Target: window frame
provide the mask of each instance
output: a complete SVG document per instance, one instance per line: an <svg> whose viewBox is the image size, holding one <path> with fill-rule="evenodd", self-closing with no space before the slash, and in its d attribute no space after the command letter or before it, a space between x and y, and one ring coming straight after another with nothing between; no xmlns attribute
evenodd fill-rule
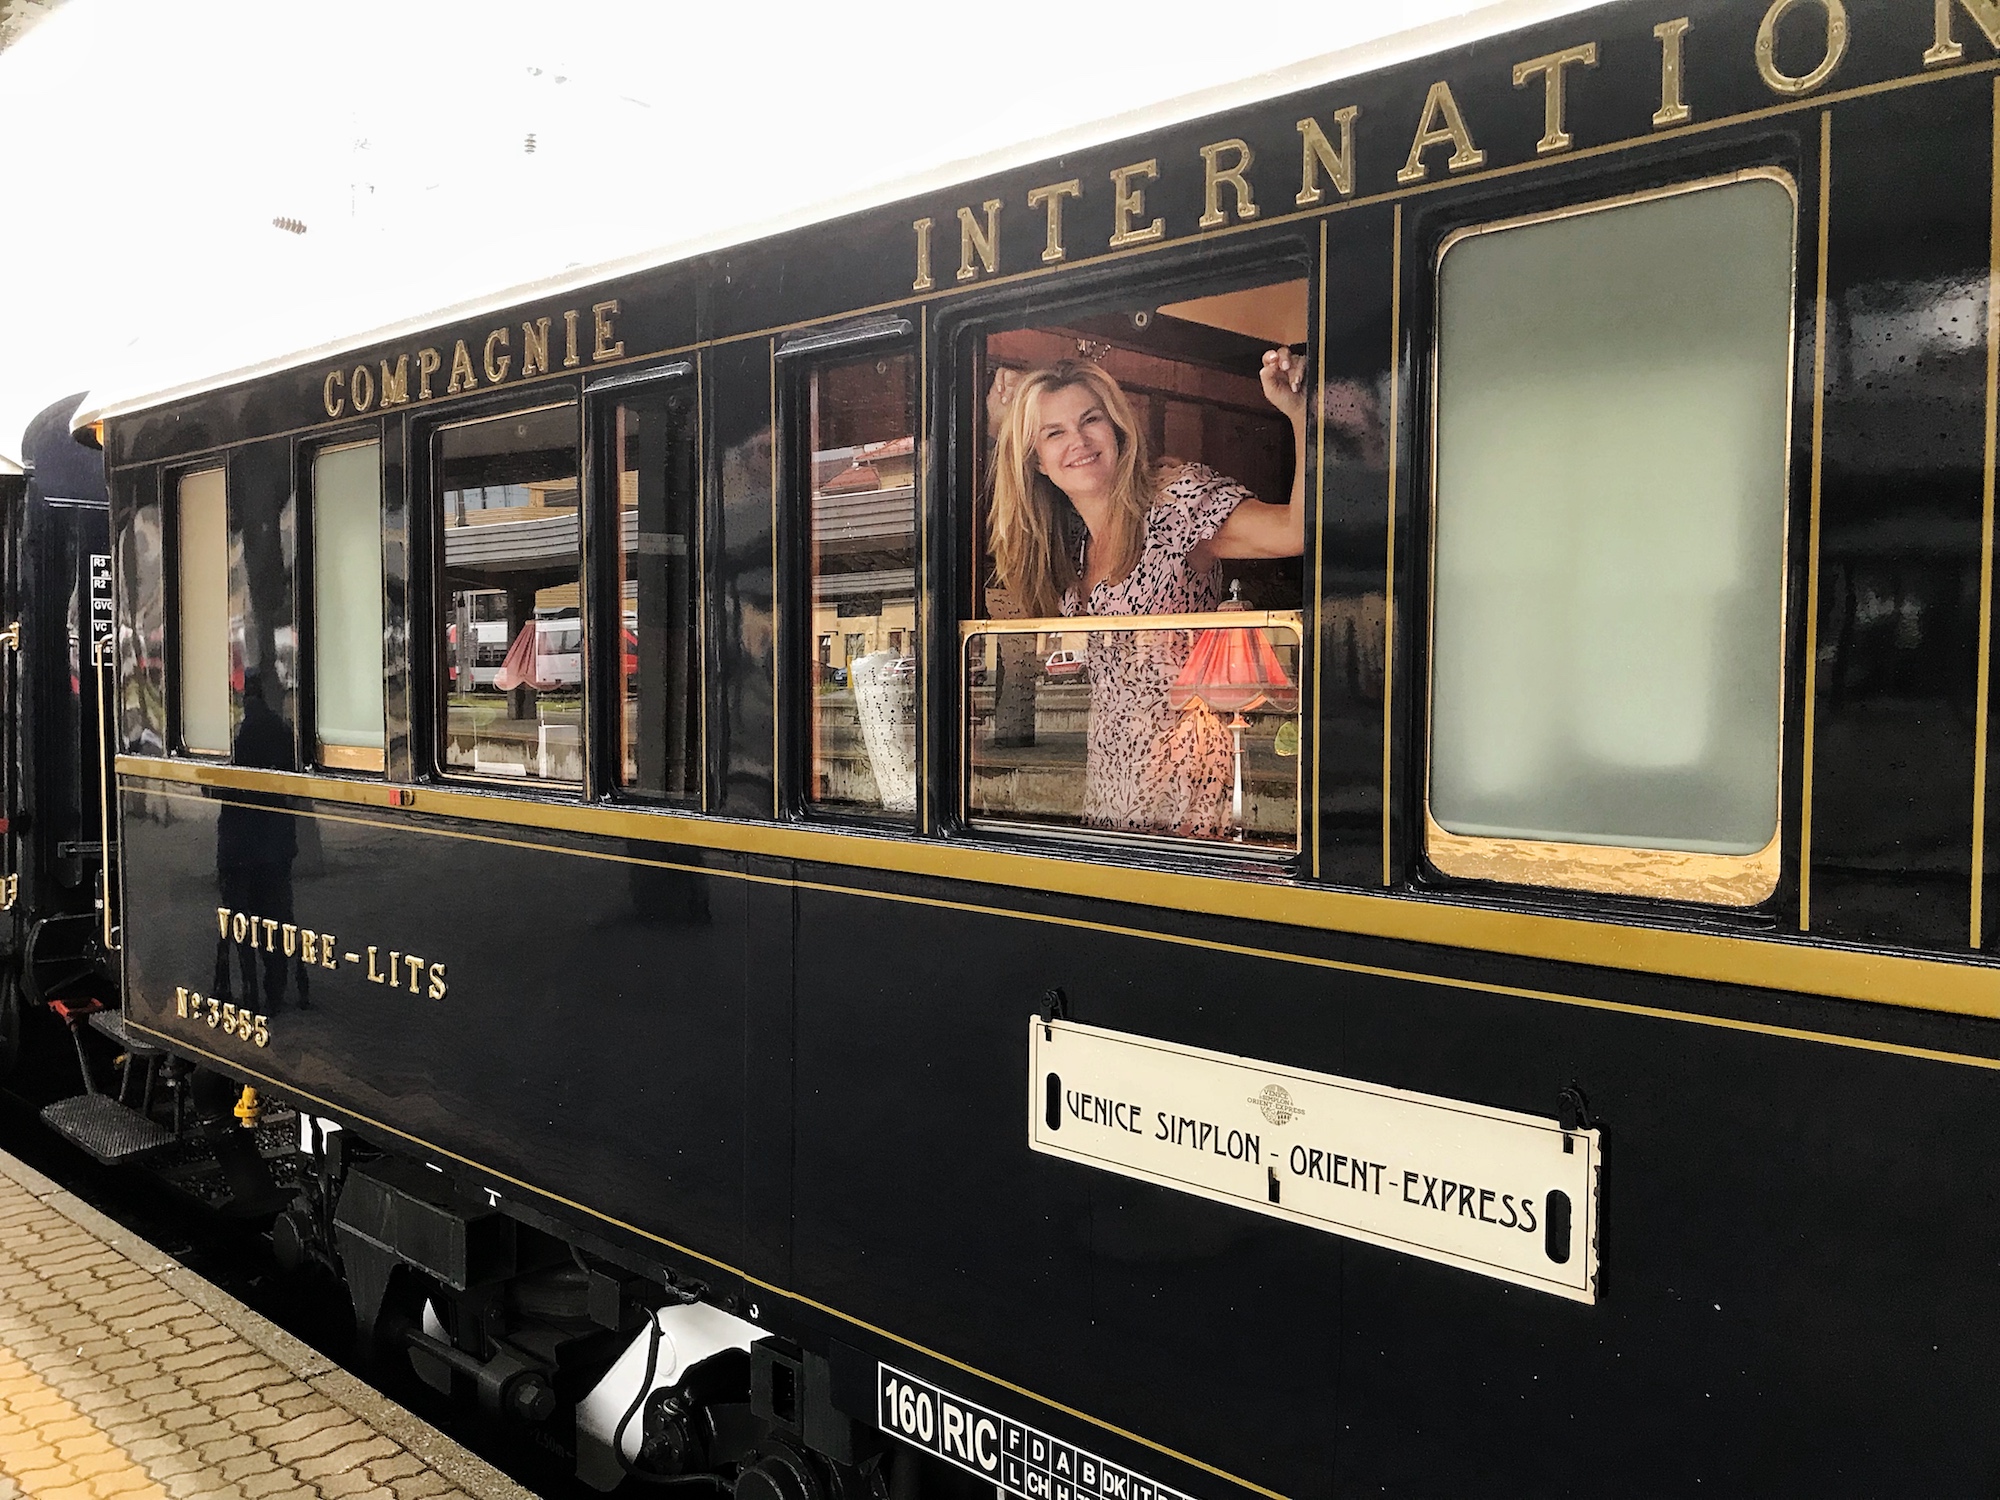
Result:
<svg viewBox="0 0 2000 1500"><path fill-rule="evenodd" d="M1797 175L1780 164L1766 162L1584 198L1569 198L1552 206L1459 224L1436 237L1430 257L1426 411L1425 590L1420 848L1424 866L1449 880L1491 883L1522 891L1564 891L1598 896L1686 902L1717 913L1754 910L1773 900L1783 883L1789 760L1785 751L1792 724L1794 682L1789 659L1794 646L1793 543L1799 325L1800 190ZM1743 855L1453 833L1435 820L1431 804L1435 714L1441 340L1445 258L1456 245L1484 235L1688 195L1751 181L1776 181L1792 201L1781 501L1776 585L1779 602L1777 720L1773 834L1762 849Z"/></svg>
<svg viewBox="0 0 2000 1500"><path fill-rule="evenodd" d="M978 818L971 811L970 725L964 688L964 648L969 628L1008 623L975 615L982 551L977 522L981 509L968 501L977 488L976 459L984 435L984 348L995 333L1245 290L1297 279L1307 287L1307 361L1313 384L1320 379L1326 330L1321 314L1322 257L1316 228L1276 222L1230 244L1177 246L1106 267L1079 267L1051 287L1035 283L966 294L939 311L933 420L949 437L938 486L951 502L943 531L940 581L933 591L941 651L951 670L936 674L931 698L939 765L925 767L948 793L948 831L1024 853L1045 853L1109 864L1196 861L1204 874L1307 879L1313 867L1309 803L1319 795L1313 771L1320 702L1315 664L1320 626L1314 588L1314 544L1324 524L1311 466L1325 451L1325 414L1322 408L1307 427L1306 541L1299 598L1279 608L1252 611L1251 618L1297 619L1299 692L1295 840L1290 848L1263 848L1234 841Z"/></svg>
<svg viewBox="0 0 2000 1500"><path fill-rule="evenodd" d="M427 588L419 622L424 646L411 655L422 664L418 677L431 719L422 766L441 783L572 801L589 801L595 794L593 715L593 615L596 605L592 574L594 552L587 508L588 408L580 382L568 381L535 388L529 401L513 390L461 405L410 425L409 441L410 467L422 476L412 487L414 499L421 498L421 522L428 544ZM488 775L446 764L445 739L449 727L448 678L440 650L448 595L439 442L448 430L563 408L574 408L579 508L579 620L585 632L581 656L580 777L577 781Z"/></svg>
<svg viewBox="0 0 2000 1500"><path fill-rule="evenodd" d="M298 443L295 455L295 491L303 498L295 581L302 667L296 697L301 725L301 744L311 751L306 759L314 773L379 781L387 780L391 716L389 676L396 664L390 659L389 638L392 630L386 558L388 544L389 474L393 462L386 423L376 420ZM343 765L327 758L319 737L320 632L319 627L319 498L316 480L316 461L325 453L369 444L377 447L377 580L383 600L384 636L379 648L384 675L382 763L374 766Z"/></svg>
<svg viewBox="0 0 2000 1500"><path fill-rule="evenodd" d="M229 764L234 755L234 723L229 724L228 743L219 749L191 746L187 740L183 708L186 685L183 613L185 593L182 566L184 544L180 488L187 478L212 471L222 475L225 548L222 575L225 625L223 677L226 695L228 680L228 627L233 618L230 607L227 546L230 492L229 467L230 450L224 449L197 459L165 465L159 469L164 527L163 568L168 586L167 593L165 657L168 686L167 696L169 753L177 757L217 764ZM225 712L226 719L233 715L233 702Z"/></svg>
<svg viewBox="0 0 2000 1500"><path fill-rule="evenodd" d="M709 737L708 500L705 375L698 355L586 380L581 393L584 446L583 528L586 539L585 721L597 747L586 746L586 765L595 763L594 782L604 799L635 808L681 813L710 811ZM686 388L695 405L686 431L674 434L674 443L691 443L694 477L692 558L694 621L694 674L689 687L697 720L693 793L684 795L655 794L624 785L621 755L623 702L622 637L622 576L617 572L622 544L611 540L611 528L622 525L615 473L617 454L612 422L619 403L629 396ZM589 615L597 600L609 601L603 607L593 635ZM601 694L588 692L593 673L609 687ZM603 539L593 558L588 539Z"/></svg>
<svg viewBox="0 0 2000 1500"><path fill-rule="evenodd" d="M774 721L778 727L779 818L917 836L928 829L932 782L926 749L926 726L934 702L932 653L926 650L933 614L928 565L929 536L926 421L929 393L920 310L802 328L773 343L774 428L783 449L778 456L777 524L776 637L781 643ZM820 802L808 795L813 763L812 690L817 651L813 629L811 380L815 372L868 357L909 359L914 443L913 657L917 658L915 800L912 813Z"/></svg>

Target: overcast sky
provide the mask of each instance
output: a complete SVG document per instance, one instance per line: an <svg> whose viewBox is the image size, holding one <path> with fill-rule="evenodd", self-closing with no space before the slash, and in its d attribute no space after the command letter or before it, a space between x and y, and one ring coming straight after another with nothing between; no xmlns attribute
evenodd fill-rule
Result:
<svg viewBox="0 0 2000 1500"><path fill-rule="evenodd" d="M193 376L189 358L227 368L535 279L897 182L922 171L1481 8L1474 0L1285 0L1210 8L1148 0L1075 0L1018 8L868 0L841 5L652 0L71 0L0 57L0 172L7 224L0 234L0 452L16 455L24 423L53 399L82 388L131 386L137 372ZM1575 7L1560 0L1508 0L1512 15ZM278 216L305 223L303 236L274 229Z"/></svg>

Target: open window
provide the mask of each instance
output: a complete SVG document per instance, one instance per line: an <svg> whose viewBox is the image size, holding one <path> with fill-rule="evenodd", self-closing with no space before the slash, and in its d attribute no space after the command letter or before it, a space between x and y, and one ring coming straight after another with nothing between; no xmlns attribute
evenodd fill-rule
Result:
<svg viewBox="0 0 2000 1500"><path fill-rule="evenodd" d="M1311 397L1308 281L1302 269L1147 295L990 326L974 344L970 378L982 394L986 431L975 455L974 596L961 635L964 815L973 826L1023 833L1079 834L1111 842L1184 842L1285 855L1300 843L1300 735L1304 633L1302 449ZM1225 529L1245 500L1279 508L1297 536L1264 555L1230 555L1239 532ZM1267 396L1260 374L1267 351L1283 351L1301 374L1296 416ZM1136 517L1122 534L1115 517L1122 506Z"/></svg>
<svg viewBox="0 0 2000 1500"><path fill-rule="evenodd" d="M1791 180L1773 170L1470 228L1447 239L1438 252L1430 736L1424 848L1446 875L1743 906L1768 898L1778 880L1782 682L1796 204Z"/></svg>
<svg viewBox="0 0 2000 1500"><path fill-rule="evenodd" d="M436 527L440 570L436 640L440 700L438 760L444 770L504 780L576 786L583 780L584 624L580 606L579 407L569 402L442 427L434 435Z"/></svg>

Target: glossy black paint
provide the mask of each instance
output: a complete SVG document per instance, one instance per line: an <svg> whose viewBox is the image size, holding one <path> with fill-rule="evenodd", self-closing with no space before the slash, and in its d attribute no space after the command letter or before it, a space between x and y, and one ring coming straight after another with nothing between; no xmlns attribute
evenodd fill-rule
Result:
<svg viewBox="0 0 2000 1500"><path fill-rule="evenodd" d="M2000 1023L1120 905L1115 853L1098 902L694 848L667 817L619 840L316 803L303 795L201 793L137 781L125 793L129 1009L220 1066L255 1072L370 1135L693 1274L813 1349L838 1339L1201 1495L1239 1493L1229 1482L1021 1394L1021 1388L1276 1493L1947 1492L1992 1487L2000 1441L1976 1404L1995 1386L1992 1156ZM1991 47L1960 11L1965 73L1923 79L1929 7L1849 9L1853 41L1831 90L1916 78L1911 87L1832 101L1818 621L1806 647L1822 107L1651 140L1661 14L1623 5L577 294L555 309L617 300L623 362L697 354L706 474L708 807L727 820L767 825L803 725L773 708L798 606L773 581L796 512L773 441L776 336L889 307L917 319L928 362L932 597L965 599L965 451L978 408L957 338L984 314L1138 292L1173 268L1224 271L1327 241L1325 367L1350 404L1328 443L1317 544L1319 880L1366 889L1382 882L1383 656L1390 514L1397 536L1389 810L1393 897L1983 960L1968 945L1993 122ZM1421 861L1431 257L1452 228L1753 166L1782 167L1800 193L1783 883L1765 907L1738 913L1442 882ZM1602 1300L1589 1308L1031 1154L1022 1137L1027 1020L1055 985L1086 1023L1546 1116L1575 1084L1605 1131ZM288 473L325 420L320 365L112 424L128 748L164 747L162 475L224 441L246 546L245 616L275 633L290 604L282 499L249 475ZM291 854L266 894L340 940L332 972L279 965L268 1052L175 1016L174 988L233 985L213 897L222 812L233 805ZM403 408L383 419L391 782L424 780L429 713L427 435L437 421L531 397L529 386ZM1453 182L1436 146L1423 194L1391 203L1298 217L1298 119L1360 105L1358 196L1392 193L1429 85L1444 77L1495 174ZM1751 61L1761 5L1686 6L1685 94L1701 122L1782 105ZM956 292L958 206L1001 197L1002 284L912 304L913 218L931 217L936 287ZM1260 216L1200 243L1200 145L1235 136L1254 147ZM1568 78L1573 152L1536 167L1543 92L1511 84L1513 64L1588 39L1600 60ZM1160 250L1109 258L1109 170L1156 157L1145 210L1171 226ZM1072 262L1045 274L1027 188L1074 175L1087 190L1070 214ZM926 774L942 842L979 843L954 825L954 705L938 690ZM368 983L368 945L449 965L443 999ZM1779 37L1779 64L1803 73L1823 11L1794 6ZM549 311L528 304L413 341L442 349ZM1812 869L1799 868L1806 715L1814 715ZM937 605L929 645L934 684L958 622ZM1872 1043L1963 1055L1958 1063L1867 1050ZM531 388L574 390L583 366Z"/></svg>

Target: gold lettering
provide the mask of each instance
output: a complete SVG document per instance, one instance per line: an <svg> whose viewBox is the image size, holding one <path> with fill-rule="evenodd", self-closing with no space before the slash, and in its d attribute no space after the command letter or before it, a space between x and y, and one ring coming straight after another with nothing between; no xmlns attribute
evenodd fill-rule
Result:
<svg viewBox="0 0 2000 1500"><path fill-rule="evenodd" d="M429 982L428 997L434 1000L443 1000L447 992L446 965L441 962L430 964L428 972Z"/></svg>
<svg viewBox="0 0 2000 1500"><path fill-rule="evenodd" d="M1236 217L1240 220L1254 220L1260 215L1245 174L1254 163L1254 153L1246 141L1237 137L1200 147L1205 173L1205 210L1198 223L1201 228L1215 228L1225 223L1227 217L1220 203L1220 190L1224 184L1230 185L1234 196ZM1233 164L1226 167L1220 164L1223 152L1235 153Z"/></svg>
<svg viewBox="0 0 2000 1500"><path fill-rule="evenodd" d="M1690 25L1689 18L1683 17L1661 23L1653 29L1653 35L1659 40L1661 48L1661 106L1651 117L1654 128L1662 128L1688 121L1693 116L1683 97L1682 78L1683 38Z"/></svg>
<svg viewBox="0 0 2000 1500"><path fill-rule="evenodd" d="M956 211L961 227L961 263L955 278L961 282L973 279L978 273L973 264L975 252L985 272L992 275L997 269L997 219L1003 205L1000 199L988 199L983 202L985 221L982 231L970 208L961 207Z"/></svg>
<svg viewBox="0 0 2000 1500"><path fill-rule="evenodd" d="M189 994L186 988L177 986L175 991L176 997L177 1015L182 1018L186 1018L189 1014Z"/></svg>
<svg viewBox="0 0 2000 1500"><path fill-rule="evenodd" d="M386 358L380 362L381 390L380 406L384 408L408 403L408 355L399 355L393 372Z"/></svg>
<svg viewBox="0 0 2000 1500"><path fill-rule="evenodd" d="M367 949L367 979L371 982L379 984L383 982L383 977L377 970L376 964L377 948L371 944Z"/></svg>
<svg viewBox="0 0 2000 1500"><path fill-rule="evenodd" d="M287 923L282 925L282 949L283 955L289 957L295 955L297 948L298 928L293 924Z"/></svg>
<svg viewBox="0 0 2000 1500"><path fill-rule="evenodd" d="M511 355L501 355L496 362L495 353L496 345L503 350L509 346L510 336L506 327L489 332L483 351L483 365L488 382L495 384L503 382L512 364Z"/></svg>
<svg viewBox="0 0 2000 1500"><path fill-rule="evenodd" d="M233 941L240 943L246 941L249 926L248 919L244 913L232 913L231 922L231 934Z"/></svg>
<svg viewBox="0 0 2000 1500"><path fill-rule="evenodd" d="M399 954L398 950L391 950L385 977L388 986L392 988L400 988Z"/></svg>
<svg viewBox="0 0 2000 1500"><path fill-rule="evenodd" d="M592 360L597 361L622 357L624 353L623 340L615 341L611 316L620 313L620 304L616 299L593 304L594 338Z"/></svg>
<svg viewBox="0 0 2000 1500"><path fill-rule="evenodd" d="M261 946L259 940L260 931L259 920L253 916L248 921L249 937L249 945L253 951L261 951Z"/></svg>
<svg viewBox="0 0 2000 1500"><path fill-rule="evenodd" d="M329 970L336 969L336 942L335 937L332 933L321 934L321 968Z"/></svg>
<svg viewBox="0 0 2000 1500"><path fill-rule="evenodd" d="M1827 82L1843 58L1849 42L1849 29L1843 0L1774 0L1758 29L1754 51L1757 69L1764 82L1775 92L1790 97L1809 94ZM1800 4L1817 4L1825 15L1824 53L1821 62L1804 75L1786 75L1776 66L1775 53L1777 27L1787 13Z"/></svg>
<svg viewBox="0 0 2000 1500"><path fill-rule="evenodd" d="M357 414L366 413L373 404L374 392L373 376L366 365L355 367L349 377L349 391L354 410Z"/></svg>
<svg viewBox="0 0 2000 1500"><path fill-rule="evenodd" d="M911 287L913 291L926 291L933 288L934 282L931 265L931 238L934 222L930 217L913 220L912 227L916 235L916 275Z"/></svg>
<svg viewBox="0 0 2000 1500"><path fill-rule="evenodd" d="M414 995L420 993L419 982L425 971L425 965L422 959L413 955L405 955L404 962L409 970L409 992Z"/></svg>
<svg viewBox="0 0 2000 1500"><path fill-rule="evenodd" d="M418 400L428 400L432 398L431 377L443 366L439 352L433 348L423 348L418 351L417 362L419 385Z"/></svg>
<svg viewBox="0 0 2000 1500"><path fill-rule="evenodd" d="M1322 202L1323 192L1317 179L1321 168L1329 173L1337 192L1343 197L1351 196L1354 190L1354 122L1360 112L1358 106L1347 106L1335 111L1333 118L1340 132L1340 147L1336 154L1316 119L1310 117L1297 121L1297 128L1302 137L1302 187L1294 202L1300 207L1308 207Z"/></svg>
<svg viewBox="0 0 2000 1500"><path fill-rule="evenodd" d="M1130 186L1133 178L1157 179L1159 174L1157 158L1111 170L1110 177L1113 188L1114 224L1108 247L1115 249L1165 238L1164 217L1155 217L1145 229L1132 229L1132 221L1145 213L1144 191Z"/></svg>
<svg viewBox="0 0 2000 1500"><path fill-rule="evenodd" d="M329 418L337 418L342 415L345 408L344 396L336 394L337 389L343 387L345 378L343 372L336 370L328 373L323 383L323 405Z"/></svg>
<svg viewBox="0 0 2000 1500"><path fill-rule="evenodd" d="M1964 47L1954 39L1952 24L1953 0L1934 0L1934 19L1935 39L1933 47L1924 53L1922 59L1925 67L1936 67L1962 59ZM2000 0L1959 0L1967 14L1973 19L1992 46L2000 50Z"/></svg>
<svg viewBox="0 0 2000 1500"><path fill-rule="evenodd" d="M218 907L219 937L228 938L231 913L228 907Z"/></svg>
<svg viewBox="0 0 2000 1500"><path fill-rule="evenodd" d="M267 952L277 952L274 942L279 925L275 919L261 919L261 925L264 931L263 949Z"/></svg>
<svg viewBox="0 0 2000 1500"><path fill-rule="evenodd" d="M311 965L317 962L318 935L311 929L301 928L300 933L300 956L303 964Z"/></svg>
<svg viewBox="0 0 2000 1500"><path fill-rule="evenodd" d="M456 342L447 394L456 394L464 390L477 389L476 373L465 341L461 339Z"/></svg>
<svg viewBox="0 0 2000 1500"><path fill-rule="evenodd" d="M1571 47L1517 64L1513 70L1513 84L1518 90L1539 75L1544 81L1544 132L1536 147L1539 155L1569 149L1573 144L1573 136L1565 129L1565 77L1567 68L1574 65L1594 67L1597 61L1597 45L1592 42Z"/></svg>
<svg viewBox="0 0 2000 1500"><path fill-rule="evenodd" d="M1450 144L1454 149L1447 161L1448 170L1455 172L1476 168L1485 162L1485 153L1475 146L1448 83L1441 80L1430 87L1415 138L1405 165L1397 174L1397 182L1406 184L1424 180L1428 170L1422 154L1433 145Z"/></svg>
<svg viewBox="0 0 2000 1500"><path fill-rule="evenodd" d="M547 316L534 321L522 323L523 343L521 376L524 380L549 369L549 338L551 321Z"/></svg>
<svg viewBox="0 0 2000 1500"><path fill-rule="evenodd" d="M581 362L578 350L578 325L580 314L577 310L566 310L563 315L565 326L565 340L566 354L563 364L563 368L573 368Z"/></svg>
<svg viewBox="0 0 2000 1500"><path fill-rule="evenodd" d="M1044 207L1046 212L1046 243L1040 259L1045 263L1058 263L1065 258L1063 234L1063 204L1066 198L1083 196L1080 180L1074 179L1034 188L1026 195L1028 208Z"/></svg>

